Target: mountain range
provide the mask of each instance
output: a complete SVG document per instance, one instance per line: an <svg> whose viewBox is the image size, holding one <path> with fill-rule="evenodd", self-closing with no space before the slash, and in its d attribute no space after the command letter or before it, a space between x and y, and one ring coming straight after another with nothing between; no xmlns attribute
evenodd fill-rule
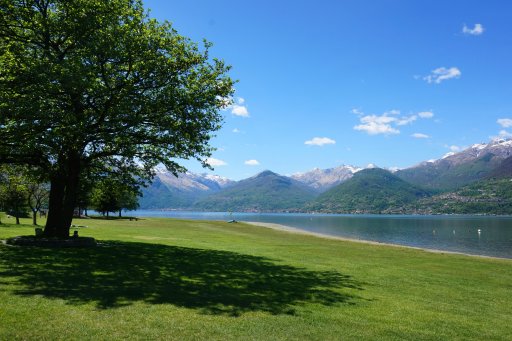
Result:
<svg viewBox="0 0 512 341"><path fill-rule="evenodd" d="M416 166L406 169L398 171L397 175L404 180L423 187L436 190L444 190L455 189L491 175L492 173L497 171L502 165L503 161L512 156L512 140L508 139L496 139L487 144L476 144L458 153L450 153L438 160L424 162Z"/></svg>
<svg viewBox="0 0 512 341"><path fill-rule="evenodd" d="M354 174L363 169L350 166L344 165L339 167L322 170L323 169L316 168L311 171L304 173L297 173L292 175L291 178L305 184L320 193L325 191L351 178Z"/></svg>
<svg viewBox="0 0 512 341"><path fill-rule="evenodd" d="M238 182L221 191L219 191L201 199L193 205L194 209L210 211L240 211L253 212L294 211L300 211L307 203L315 198L317 193L314 188L289 177L279 175L270 171L264 171L253 177Z"/></svg>
<svg viewBox="0 0 512 341"><path fill-rule="evenodd" d="M430 214L441 213L512 214L512 139L498 139L488 143L476 144L458 153L451 153L438 160L429 160L409 168L392 172L371 165L365 168L344 165L329 169L314 169L308 172L285 176L266 171L244 180L234 181L217 176L187 172L176 177L165 170L158 169L152 185L143 190L140 208L221 211L284 212L373 213L421 213Z"/></svg>
<svg viewBox="0 0 512 341"><path fill-rule="evenodd" d="M394 213L403 206L422 198L428 197L429 193L425 190L419 187L405 181L389 171L378 168L368 168L357 173L350 179L337 186L321 194L313 201L307 205L308 211L323 212L358 213Z"/></svg>

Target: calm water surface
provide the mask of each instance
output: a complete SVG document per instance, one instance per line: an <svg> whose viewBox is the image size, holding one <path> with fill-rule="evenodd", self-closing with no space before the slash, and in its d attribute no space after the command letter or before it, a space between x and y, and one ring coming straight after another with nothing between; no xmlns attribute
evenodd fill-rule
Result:
<svg viewBox="0 0 512 341"><path fill-rule="evenodd" d="M425 248L507 258L512 258L512 217L476 216L409 216L355 215L301 214L269 214L192 212L139 210L129 214L141 217L163 217L206 220L231 220L273 223L285 225L312 232L335 236Z"/></svg>

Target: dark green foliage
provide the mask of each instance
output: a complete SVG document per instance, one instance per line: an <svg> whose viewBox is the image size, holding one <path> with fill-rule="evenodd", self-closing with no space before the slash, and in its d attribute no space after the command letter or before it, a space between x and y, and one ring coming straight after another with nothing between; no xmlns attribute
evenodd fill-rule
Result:
<svg viewBox="0 0 512 341"><path fill-rule="evenodd" d="M97 211L108 216L109 212L114 212L119 210L118 201L115 194L113 190L113 186L103 185L104 186L99 186L93 189L91 197L91 204L92 208Z"/></svg>
<svg viewBox="0 0 512 341"><path fill-rule="evenodd" d="M120 217L122 209L129 210L134 210L138 208L138 198L139 193L131 187L112 179L106 179L96 184L91 193L91 206L97 211L107 215L108 216L109 212L119 212Z"/></svg>
<svg viewBox="0 0 512 341"><path fill-rule="evenodd" d="M140 0L51 0L29 1L0 0L0 163L29 165L38 168L51 184L49 215L44 234L51 236L68 237L73 211L76 205L80 179L83 173L100 176L113 172L130 175L142 180L151 178L153 167L161 162L172 172L184 171L176 159L196 159L206 166L205 160L211 155L212 149L208 144L214 131L220 128L222 120L219 110L225 106L233 92L233 82L227 75L229 68L222 61L210 58L208 51L210 43L202 47L175 32L170 23L160 23L148 17Z"/></svg>
<svg viewBox="0 0 512 341"><path fill-rule="evenodd" d="M381 169L375 168L361 171L355 174L352 178L328 191L322 194L313 202L307 206L308 210L335 213L396 213L401 212L403 206L414 202L420 198L429 196L429 193L421 189L402 180L388 171Z"/></svg>
<svg viewBox="0 0 512 341"><path fill-rule="evenodd" d="M29 192L25 178L22 176L20 167L2 166L4 167L0 167L0 208L4 211L16 218L16 223L19 224L19 218L27 216L27 213L29 209L28 202L29 196Z"/></svg>
<svg viewBox="0 0 512 341"><path fill-rule="evenodd" d="M309 201L315 197L315 191L305 185L287 177L268 171L264 171L256 176L239 182L234 185L197 202L194 206L195 209L214 211L264 211L268 212L277 211L299 211Z"/></svg>
<svg viewBox="0 0 512 341"><path fill-rule="evenodd" d="M33 225L37 225L37 213L43 209L48 207L49 185L44 183L38 183L33 179L27 182L27 190L28 194L27 199L28 205L31 211L32 211Z"/></svg>
<svg viewBox="0 0 512 341"><path fill-rule="evenodd" d="M447 214L487 214L512 215L512 178L504 178L502 179L493 179L483 180L467 186L455 191L438 195L418 201L415 205L421 213L432 214L430 213Z"/></svg>

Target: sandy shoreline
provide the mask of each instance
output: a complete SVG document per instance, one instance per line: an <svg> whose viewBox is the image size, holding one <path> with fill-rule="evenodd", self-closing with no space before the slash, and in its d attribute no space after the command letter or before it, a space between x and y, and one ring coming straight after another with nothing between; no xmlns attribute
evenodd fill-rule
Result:
<svg viewBox="0 0 512 341"><path fill-rule="evenodd" d="M243 223L249 224L255 226L263 227L286 232L292 233L312 236L325 239L353 242L374 245L386 246L390 247L414 249L432 253L447 254L460 255L472 257L487 258L494 259L507 260L511 260L508 258L491 256L470 254L461 252L433 249L389 243L349 238L337 236L333 236L314 232L307 231L292 227L284 225L272 223L259 222L241 221Z"/></svg>

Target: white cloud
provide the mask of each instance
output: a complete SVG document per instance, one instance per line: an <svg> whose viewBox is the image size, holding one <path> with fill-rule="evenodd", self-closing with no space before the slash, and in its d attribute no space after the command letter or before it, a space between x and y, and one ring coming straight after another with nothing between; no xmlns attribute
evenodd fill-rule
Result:
<svg viewBox="0 0 512 341"><path fill-rule="evenodd" d="M443 159L449 157L458 153L468 148L467 146L463 146L451 145L452 146L445 145L446 148L449 148L450 152L446 153L443 157Z"/></svg>
<svg viewBox="0 0 512 341"><path fill-rule="evenodd" d="M400 113L400 110L392 109L394 110L391 110L385 113L385 114L394 115L400 115L401 111Z"/></svg>
<svg viewBox="0 0 512 341"><path fill-rule="evenodd" d="M505 130L501 130L499 133L499 137L502 138L512 138L512 133L509 132Z"/></svg>
<svg viewBox="0 0 512 341"><path fill-rule="evenodd" d="M399 130L392 127L388 124L383 124L375 122L369 122L369 123L358 125L354 127L355 130L364 131L371 135L385 134L386 135L395 134L399 134L400 132Z"/></svg>
<svg viewBox="0 0 512 341"><path fill-rule="evenodd" d="M241 131L237 128L235 128L231 131L234 133L240 133Z"/></svg>
<svg viewBox="0 0 512 341"><path fill-rule="evenodd" d="M419 112L418 115L420 118L432 118L434 116L433 112L429 111L424 111L426 112Z"/></svg>
<svg viewBox="0 0 512 341"><path fill-rule="evenodd" d="M389 116L389 112L387 112L380 116L376 115L370 115L364 116L359 119L361 124L354 127L355 130L364 131L370 135L385 134L387 135L392 134L399 134L400 132L399 130L391 126L391 124L396 122L398 118Z"/></svg>
<svg viewBox="0 0 512 341"><path fill-rule="evenodd" d="M415 115L411 115L413 116L406 117L402 117L402 118L397 120L396 123L399 126L401 126L409 124L417 120L417 116Z"/></svg>
<svg viewBox="0 0 512 341"><path fill-rule="evenodd" d="M351 111L352 114L359 115L359 116L364 114L361 110L357 108L353 108Z"/></svg>
<svg viewBox="0 0 512 341"><path fill-rule="evenodd" d="M335 144L336 142L335 140L325 137L315 137L312 139L304 142L304 144L308 145L323 146L329 144Z"/></svg>
<svg viewBox="0 0 512 341"><path fill-rule="evenodd" d="M235 115L235 116L244 117L250 117L249 111L248 110L246 106L235 104L233 104L231 108L231 113Z"/></svg>
<svg viewBox="0 0 512 341"><path fill-rule="evenodd" d="M441 67L432 71L430 75L423 77L423 79L427 81L429 83L434 83L438 84L445 80L451 79L454 78L459 78L461 75L461 71L456 67L447 68L443 67Z"/></svg>
<svg viewBox="0 0 512 341"><path fill-rule="evenodd" d="M256 166L260 165L259 161L258 161L254 159L250 159L252 160L248 160L243 163L246 165L252 166Z"/></svg>
<svg viewBox="0 0 512 341"><path fill-rule="evenodd" d="M213 158L208 158L206 161L207 164L213 167L224 166L228 164L225 161Z"/></svg>
<svg viewBox="0 0 512 341"><path fill-rule="evenodd" d="M484 27L480 24L476 23L473 28L470 28L466 25L463 26L462 31L464 34L471 35L476 35L474 36L481 35L484 31Z"/></svg>
<svg viewBox="0 0 512 341"><path fill-rule="evenodd" d="M228 97L224 98L218 97L219 101L223 104L224 108L223 110L230 110L233 115L241 117L250 117L250 115L247 106L243 104L245 104L245 99L241 97L237 97L236 99L232 97Z"/></svg>
<svg viewBox="0 0 512 341"><path fill-rule="evenodd" d="M374 115L368 115L361 118L361 123L369 123L384 124L388 124L396 121L397 119L393 117L388 116L388 113L384 113L384 114L380 116Z"/></svg>
<svg viewBox="0 0 512 341"><path fill-rule="evenodd" d="M430 118L435 115L431 112L421 112L417 114L413 114L408 116L400 116L401 112L398 110L391 110L386 112L381 115L366 115L362 112L358 110L360 124L353 127L354 130L364 131L370 135L375 135L382 134L387 135L396 134L400 134L399 127L411 124L419 119L417 118Z"/></svg>
<svg viewBox="0 0 512 341"><path fill-rule="evenodd" d="M504 128L507 128L512 127L512 119L506 118L501 118L503 119L498 119L497 122L500 125Z"/></svg>
<svg viewBox="0 0 512 341"><path fill-rule="evenodd" d="M422 133L415 133L411 135L413 137L419 139L425 139L430 138L430 136Z"/></svg>

